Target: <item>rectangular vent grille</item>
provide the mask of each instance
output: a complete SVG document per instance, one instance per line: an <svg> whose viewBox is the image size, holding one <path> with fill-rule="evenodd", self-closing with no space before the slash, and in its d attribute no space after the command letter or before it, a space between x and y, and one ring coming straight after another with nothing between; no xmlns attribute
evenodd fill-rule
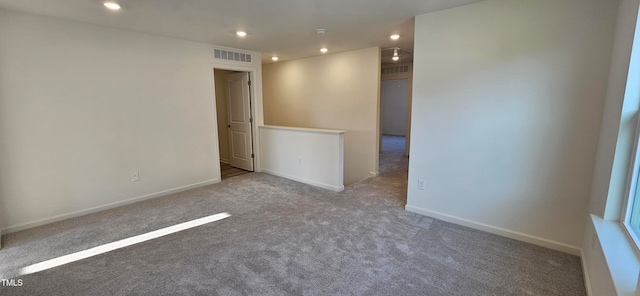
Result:
<svg viewBox="0 0 640 296"><path fill-rule="evenodd" d="M214 57L215 59L219 59L247 63L252 63L252 55L250 54L220 49L214 49Z"/></svg>
<svg viewBox="0 0 640 296"><path fill-rule="evenodd" d="M382 74L386 74L403 73L409 72L409 66L397 66L393 67L388 67L382 68Z"/></svg>

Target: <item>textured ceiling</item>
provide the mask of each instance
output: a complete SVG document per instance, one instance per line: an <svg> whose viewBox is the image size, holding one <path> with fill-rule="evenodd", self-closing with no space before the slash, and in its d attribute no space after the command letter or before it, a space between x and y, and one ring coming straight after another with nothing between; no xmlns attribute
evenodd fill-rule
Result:
<svg viewBox="0 0 640 296"><path fill-rule="evenodd" d="M112 12L103 8L101 0L0 0L0 9L19 11L88 23L230 47L262 52L262 61L271 62L271 55L278 55L281 61L319 55L319 48L326 46L332 53L375 46L388 47L398 47L413 52L413 16L481 1L477 0L321 0L314 1L300 0L127 0L117 1L125 7L122 11ZM249 34L241 39L235 35L235 30L245 30ZM391 41L388 36L398 32L402 37L397 41ZM326 35L322 36L315 33L318 28L328 29Z"/></svg>

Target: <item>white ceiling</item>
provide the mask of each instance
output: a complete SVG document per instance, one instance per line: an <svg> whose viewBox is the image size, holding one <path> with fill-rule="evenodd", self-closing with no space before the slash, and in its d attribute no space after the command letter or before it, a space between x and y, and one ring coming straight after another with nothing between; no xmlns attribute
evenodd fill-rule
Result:
<svg viewBox="0 0 640 296"><path fill-rule="evenodd" d="M112 12L104 9L100 0L0 0L0 9L19 11L147 33L261 52L263 61L271 63L271 55L278 55L281 61L320 55L319 49L325 45L332 53L375 46L388 47L398 47L413 52L413 16L476 2L480 0L279 0L119 0L125 9L119 12ZM235 30L245 30L249 34L241 39L235 35ZM388 36L398 32L402 37L397 41L391 41ZM326 35L322 36L315 33L318 28L328 29Z"/></svg>

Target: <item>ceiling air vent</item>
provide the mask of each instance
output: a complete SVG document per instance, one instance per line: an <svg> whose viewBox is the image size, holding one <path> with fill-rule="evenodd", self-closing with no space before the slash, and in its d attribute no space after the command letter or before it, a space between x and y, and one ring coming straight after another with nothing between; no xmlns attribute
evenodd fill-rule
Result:
<svg viewBox="0 0 640 296"><path fill-rule="evenodd" d="M252 63L252 55L247 53L237 52L228 50L220 49L214 49L214 58L217 59L247 63Z"/></svg>
<svg viewBox="0 0 640 296"><path fill-rule="evenodd" d="M405 65L406 66L401 66L387 67L381 69L382 73L380 74L385 74L404 73L409 72L409 66Z"/></svg>

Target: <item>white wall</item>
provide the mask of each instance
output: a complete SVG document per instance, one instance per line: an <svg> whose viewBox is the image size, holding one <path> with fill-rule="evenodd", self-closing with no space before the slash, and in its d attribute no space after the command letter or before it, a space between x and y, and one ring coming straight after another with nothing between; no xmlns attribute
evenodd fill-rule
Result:
<svg viewBox="0 0 640 296"><path fill-rule="evenodd" d="M12 231L135 199L219 181L218 153L213 94L212 46L97 26L0 10L0 126L0 229ZM139 171L140 182L131 182L132 171Z"/></svg>
<svg viewBox="0 0 640 296"><path fill-rule="evenodd" d="M271 63L263 65L264 124L271 125L345 130L344 156L345 166L344 171L345 185L357 182L378 171L379 106L380 74L380 49L376 47L285 62Z"/></svg>
<svg viewBox="0 0 640 296"><path fill-rule="evenodd" d="M344 173L344 131L285 127L271 126L260 126L261 160L261 167L264 172L335 191L342 191L344 187L343 177Z"/></svg>
<svg viewBox="0 0 640 296"><path fill-rule="evenodd" d="M390 80L382 80L381 103L381 129L383 134L392 135L398 135L405 136L406 134L407 121L408 91L408 79L394 79Z"/></svg>
<svg viewBox="0 0 640 296"><path fill-rule="evenodd" d="M410 161L407 209L579 255L587 212L598 134L605 95L618 1L580 0L488 0L444 11L417 16L415 24L415 49ZM426 190L417 190L418 178L426 181Z"/></svg>

